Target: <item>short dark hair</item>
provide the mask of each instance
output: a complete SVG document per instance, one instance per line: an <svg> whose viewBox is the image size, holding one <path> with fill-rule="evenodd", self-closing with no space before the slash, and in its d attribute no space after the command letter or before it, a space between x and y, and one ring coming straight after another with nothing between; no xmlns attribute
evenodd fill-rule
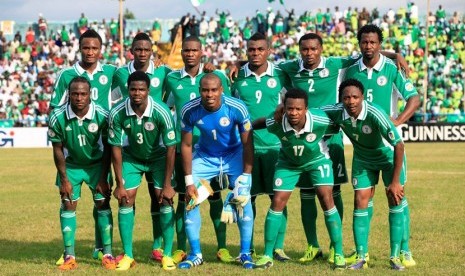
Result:
<svg viewBox="0 0 465 276"><path fill-rule="evenodd" d="M88 85L89 89L90 92L91 85L89 81L89 80L84 77L80 76L77 76L75 77L69 82L68 87L68 91L71 91L71 85L74 83L86 83Z"/></svg>
<svg viewBox="0 0 465 276"><path fill-rule="evenodd" d="M202 45L200 39L196 36L189 36L185 38L182 42L182 48L186 42L188 42L192 41L197 42L201 45Z"/></svg>
<svg viewBox="0 0 465 276"><path fill-rule="evenodd" d="M350 78L345 80L339 85L338 91L339 93L339 99L342 99L342 94L344 89L349 86L354 86L358 88L362 94L363 96L364 91L364 87L362 83L356 79Z"/></svg>
<svg viewBox="0 0 465 276"><path fill-rule="evenodd" d="M383 39L383 34L381 30L378 26L371 24L367 24L369 25L364 25L364 26L360 28L357 34L357 38L359 43L360 43L362 35L362 34L371 33L377 33L378 37L380 43L382 43L384 38Z"/></svg>
<svg viewBox="0 0 465 276"><path fill-rule="evenodd" d="M258 32L256 33L255 33L250 37L248 41L257 41L264 40L266 41L268 46L269 46L269 43L267 37L263 34Z"/></svg>
<svg viewBox="0 0 465 276"><path fill-rule="evenodd" d="M321 46L323 46L323 41L320 35L319 35L315 33L308 33L304 35L299 39L299 46L301 46L302 41L307 40L314 39L318 40Z"/></svg>
<svg viewBox="0 0 465 276"><path fill-rule="evenodd" d="M220 77L214 73L208 73L203 76L202 77L199 82L199 87L201 90L201 86L204 79L214 79L218 80L218 81L221 87L222 85L222 83Z"/></svg>
<svg viewBox="0 0 465 276"><path fill-rule="evenodd" d="M147 84L147 88L151 87L150 86L150 79L145 72L138 70L134 72L128 77L127 84L128 88L129 87L131 82L136 81L143 81Z"/></svg>
<svg viewBox="0 0 465 276"><path fill-rule="evenodd" d="M284 104L286 103L287 99L291 98L294 99L304 99L305 103L305 106L308 107L308 97L307 92L306 92L301 89L295 88L291 88L291 89L287 91L284 97Z"/></svg>
<svg viewBox="0 0 465 276"><path fill-rule="evenodd" d="M148 42L152 43L152 41L148 35L147 33L141 32L137 34L136 35L133 40L132 42L132 46L135 42L140 41L150 41Z"/></svg>
<svg viewBox="0 0 465 276"><path fill-rule="evenodd" d="M92 29L88 29L82 34L81 35L79 39L79 44L81 47L82 40L85 38L97 38L99 41L101 46L102 44L102 39L98 33L94 30Z"/></svg>

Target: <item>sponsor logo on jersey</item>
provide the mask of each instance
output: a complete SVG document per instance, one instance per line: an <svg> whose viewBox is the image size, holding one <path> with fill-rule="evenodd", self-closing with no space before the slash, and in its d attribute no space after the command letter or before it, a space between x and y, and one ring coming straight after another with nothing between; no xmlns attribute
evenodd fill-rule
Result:
<svg viewBox="0 0 465 276"><path fill-rule="evenodd" d="M362 127L362 131L364 134L368 134L372 133L372 131L371 127L367 125L363 125Z"/></svg>
<svg viewBox="0 0 465 276"><path fill-rule="evenodd" d="M298 78L302 77L301 76L300 73L298 73L293 77Z"/></svg>
<svg viewBox="0 0 465 276"><path fill-rule="evenodd" d="M94 133L98 131L98 125L96 123L92 123L88 125L88 128L89 132Z"/></svg>
<svg viewBox="0 0 465 276"><path fill-rule="evenodd" d="M104 75L103 75L99 77L99 80L100 84L104 85L108 83L108 77Z"/></svg>
<svg viewBox="0 0 465 276"><path fill-rule="evenodd" d="M115 136L114 131L110 129L109 132L109 134L110 138L114 138Z"/></svg>
<svg viewBox="0 0 465 276"><path fill-rule="evenodd" d="M379 86L383 86L387 84L387 78L384 76L379 76L377 79L377 83Z"/></svg>
<svg viewBox="0 0 465 276"><path fill-rule="evenodd" d="M358 182L357 178L353 178L352 180L352 184L355 188L357 186Z"/></svg>
<svg viewBox="0 0 465 276"><path fill-rule="evenodd" d="M246 131L249 131L251 128L251 124L250 120L248 120L244 122L243 125L243 126Z"/></svg>
<svg viewBox="0 0 465 276"><path fill-rule="evenodd" d="M173 131L169 131L167 135L168 139L173 140L175 137L175 132Z"/></svg>
<svg viewBox="0 0 465 276"><path fill-rule="evenodd" d="M283 181L282 180L281 178L277 178L275 181L275 185L276 187L280 187L281 186Z"/></svg>
<svg viewBox="0 0 465 276"><path fill-rule="evenodd" d="M155 127L153 123L151 122L147 122L144 124L144 128L148 131L152 131Z"/></svg>
<svg viewBox="0 0 465 276"><path fill-rule="evenodd" d="M48 135L51 137L55 137L56 135L56 133L51 129L48 130Z"/></svg>
<svg viewBox="0 0 465 276"><path fill-rule="evenodd" d="M128 124L124 127L127 129L131 128L131 126L132 125Z"/></svg>
<svg viewBox="0 0 465 276"><path fill-rule="evenodd" d="M414 88L413 84L411 82L407 82L405 85L405 90L408 91L412 91Z"/></svg>
<svg viewBox="0 0 465 276"><path fill-rule="evenodd" d="M329 70L326 68L322 69L319 73L319 76L322 78L328 77L329 75Z"/></svg>
<svg viewBox="0 0 465 276"><path fill-rule="evenodd" d="M202 125L200 124L204 124L203 120L201 119L197 121L197 124Z"/></svg>
<svg viewBox="0 0 465 276"><path fill-rule="evenodd" d="M71 131L72 129L69 125L64 129L67 131Z"/></svg>
<svg viewBox="0 0 465 276"><path fill-rule="evenodd" d="M226 117L221 117L219 121L220 125L224 127L228 126L230 124L230 120Z"/></svg>
<svg viewBox="0 0 465 276"><path fill-rule="evenodd" d="M313 133L309 133L306 137L307 138L305 138L307 142L312 142L316 140L317 136L317 135Z"/></svg>
<svg viewBox="0 0 465 276"><path fill-rule="evenodd" d="M273 78L271 78L267 80L267 86L270 88L275 88L277 85L277 81Z"/></svg>
<svg viewBox="0 0 465 276"><path fill-rule="evenodd" d="M389 139L394 140L395 136L393 132L394 131L389 131L388 134Z"/></svg>
<svg viewBox="0 0 465 276"><path fill-rule="evenodd" d="M160 79L155 77L156 78L151 79L151 86L156 87L158 87L160 84Z"/></svg>
<svg viewBox="0 0 465 276"><path fill-rule="evenodd" d="M285 136L280 139L284 141L288 141L288 140Z"/></svg>
<svg viewBox="0 0 465 276"><path fill-rule="evenodd" d="M179 89L183 89L183 87L180 83L180 85L178 85L176 89L181 90Z"/></svg>
<svg viewBox="0 0 465 276"><path fill-rule="evenodd" d="M245 81L243 81L241 85L243 87L244 86L248 86L247 82Z"/></svg>

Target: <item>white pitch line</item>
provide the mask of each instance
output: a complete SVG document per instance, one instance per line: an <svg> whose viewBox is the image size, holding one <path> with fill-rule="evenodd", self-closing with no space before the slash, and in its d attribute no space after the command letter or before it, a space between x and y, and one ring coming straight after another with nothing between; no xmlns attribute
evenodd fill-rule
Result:
<svg viewBox="0 0 465 276"><path fill-rule="evenodd" d="M465 175L465 172L461 171L454 172L450 171L440 171L422 170L411 170L407 169L407 174L412 174L410 173L417 174L435 174L452 175ZM347 169L348 172L351 172L351 169Z"/></svg>

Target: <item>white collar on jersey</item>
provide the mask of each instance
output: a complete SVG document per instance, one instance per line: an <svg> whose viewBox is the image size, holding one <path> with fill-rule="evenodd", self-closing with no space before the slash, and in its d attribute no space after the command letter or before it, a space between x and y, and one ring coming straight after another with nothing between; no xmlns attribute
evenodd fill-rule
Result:
<svg viewBox="0 0 465 276"><path fill-rule="evenodd" d="M185 67L184 67L180 70L181 78L183 78L187 76L192 77L190 78L195 77L196 77L200 74L203 73L203 69L204 65L203 63L200 63L198 74L195 76L191 76L185 71Z"/></svg>
<svg viewBox="0 0 465 276"><path fill-rule="evenodd" d="M267 61L267 67L266 71L259 76L254 73L254 72L249 69L249 63L247 63L243 66L245 75L245 77L250 77L248 76L253 75L257 77L261 77L266 75L271 76L273 76L273 65L271 62Z"/></svg>
<svg viewBox="0 0 465 276"><path fill-rule="evenodd" d="M296 131L289 123L286 115L283 116L283 120L282 125L284 133L292 130L296 134L302 134L306 132L309 133L312 131L312 127L313 123L312 124L312 119L309 112L307 110L306 117L306 122L304 126L300 131Z"/></svg>
<svg viewBox="0 0 465 276"><path fill-rule="evenodd" d="M380 58L373 68L374 69L379 72L382 69L385 62L386 57L384 55L380 54ZM363 58L360 58L358 62L359 63L359 67L360 71L363 71L368 69L368 68L363 62Z"/></svg>
<svg viewBox="0 0 465 276"><path fill-rule="evenodd" d="M367 115L367 104L366 100L363 100L362 105L362 109L359 115L356 119L359 120L365 120ZM345 108L344 109L343 116L343 120L348 120L346 119L352 118L347 112Z"/></svg>
<svg viewBox="0 0 465 276"><path fill-rule="evenodd" d="M298 72L304 71L305 70L310 72L313 71L313 70L307 69L304 66L303 60L300 57L298 60L299 68ZM314 69L321 69L325 68L326 57L321 57L320 62L316 68Z"/></svg>
<svg viewBox="0 0 465 276"><path fill-rule="evenodd" d="M89 109L85 116L81 118L76 115L72 109L70 104L67 104L66 112L67 116L68 120L69 119L77 118L81 120L86 119L87 119L91 120L93 117L95 109L95 106L93 102L91 102L89 106Z"/></svg>
<svg viewBox="0 0 465 276"><path fill-rule="evenodd" d="M144 112L141 117L150 117L151 115L152 108L153 102L152 98L149 95L148 97L148 101L147 106ZM126 107L126 114L129 116L137 116L137 115L132 108L130 104L130 100L128 96L125 103Z"/></svg>
<svg viewBox="0 0 465 276"><path fill-rule="evenodd" d="M145 72L145 73L150 74L152 74L154 70L155 67L152 61L150 59L149 64L149 65L146 71ZM130 61L130 63L128 65L128 70L130 74L131 74L136 71L135 67L134 66L134 61Z"/></svg>
<svg viewBox="0 0 465 276"><path fill-rule="evenodd" d="M95 69L91 74L89 73L84 69L80 66L79 62L77 62L74 64L74 68L80 76L87 72L88 74L92 76L97 72L103 71L103 68L101 63L99 62L97 62L97 65Z"/></svg>

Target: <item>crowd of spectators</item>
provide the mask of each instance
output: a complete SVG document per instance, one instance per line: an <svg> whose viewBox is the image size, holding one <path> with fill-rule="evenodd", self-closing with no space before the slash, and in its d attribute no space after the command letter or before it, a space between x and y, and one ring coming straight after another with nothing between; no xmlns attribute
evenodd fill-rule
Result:
<svg viewBox="0 0 465 276"><path fill-rule="evenodd" d="M405 7L400 7L397 11L390 9L383 15L376 8L370 11L364 8L352 7L342 10L338 7L305 11L300 14L293 10L278 11L268 8L264 11L257 10L253 16L235 20L228 11L216 11L215 15L208 16L204 13L197 15L185 14L172 29L172 40L177 26L182 28L184 36L195 35L200 38L204 46L204 61L208 61L225 70L229 63L246 59L245 42L256 30L270 36L272 51L270 59L276 63L298 57L298 39L307 32L318 32L324 39L324 56L350 56L358 51L356 33L358 28L368 23L374 23L382 27L384 38L383 49L401 52L410 65L410 76L422 96L427 90L426 115L421 109L414 120L429 121L465 122L464 94L465 40L465 17L455 12L449 15L441 6L435 11L424 17L419 16L418 7L412 2ZM9 42L0 32L0 127L23 126L29 127L46 125L48 118L48 102L53 92L53 84L60 70L73 64L79 59L78 35L88 28L95 29L103 38L102 62L120 66L131 59L129 47L133 37L140 31L147 31L155 42L159 42L162 36L161 23L155 19L151 30L125 30L128 35L121 44L118 40L118 23L115 19L90 22L83 12L77 22L77 32L64 26L58 30L48 30L46 19L40 14L38 22L39 32L33 31L32 26L24 33L17 32ZM428 83L424 85L426 64L428 68ZM121 60L119 54L122 46L125 57ZM424 57L428 45L428 56ZM426 20L430 24L426 28Z"/></svg>

